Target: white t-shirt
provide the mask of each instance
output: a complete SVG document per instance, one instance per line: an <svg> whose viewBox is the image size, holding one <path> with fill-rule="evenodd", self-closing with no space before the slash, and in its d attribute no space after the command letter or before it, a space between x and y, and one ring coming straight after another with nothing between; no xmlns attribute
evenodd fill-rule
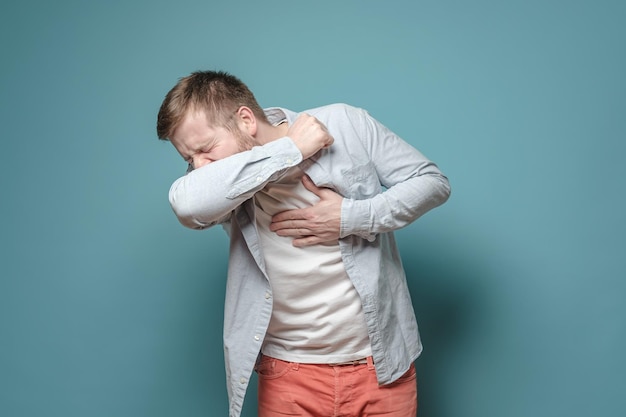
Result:
<svg viewBox="0 0 626 417"><path fill-rule="evenodd" d="M345 272L338 242L310 246L298 248L293 246L291 237L281 237L268 229L272 216L284 210L309 207L319 200L317 196L305 188L301 181L303 173L297 165L285 172L278 182L269 183L263 190L255 195L256 221L266 267L274 297L272 316L262 350L263 354L284 360L303 363L336 363L359 359L371 355L371 350L360 299L352 283Z"/></svg>

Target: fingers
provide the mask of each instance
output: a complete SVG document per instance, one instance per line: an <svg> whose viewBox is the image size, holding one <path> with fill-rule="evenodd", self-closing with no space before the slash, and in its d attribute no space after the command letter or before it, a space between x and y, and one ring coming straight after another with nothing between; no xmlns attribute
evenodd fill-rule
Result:
<svg viewBox="0 0 626 417"><path fill-rule="evenodd" d="M322 243L324 241L323 240L315 236L306 236L308 237L294 239L292 242L293 246L298 247L303 247L310 246Z"/></svg>
<svg viewBox="0 0 626 417"><path fill-rule="evenodd" d="M283 228L280 228L274 231L279 236L291 237L295 237L312 236L313 232L309 229L296 227L287 227Z"/></svg>
<svg viewBox="0 0 626 417"><path fill-rule="evenodd" d="M272 221L270 224L270 231L274 232L281 236L305 236L314 234L314 231L310 228L310 224L308 221L304 220L289 219L281 220L272 219Z"/></svg>
<svg viewBox="0 0 626 417"><path fill-rule="evenodd" d="M303 211L307 209L295 209L281 212L273 216L271 220L270 229L272 230L280 228L284 228L288 227L287 221L291 221L292 223L298 219L306 219Z"/></svg>
<svg viewBox="0 0 626 417"><path fill-rule="evenodd" d="M293 124L288 128L287 136L291 138L302 153L304 159L307 159L321 149L329 147L334 142L334 138L330 134L324 124L314 117L304 113L299 115Z"/></svg>
<svg viewBox="0 0 626 417"><path fill-rule="evenodd" d="M302 178L302 182L304 186L308 191L312 192L318 196L319 198L320 196L320 192L323 190L315 185L315 184L309 176L305 174Z"/></svg>

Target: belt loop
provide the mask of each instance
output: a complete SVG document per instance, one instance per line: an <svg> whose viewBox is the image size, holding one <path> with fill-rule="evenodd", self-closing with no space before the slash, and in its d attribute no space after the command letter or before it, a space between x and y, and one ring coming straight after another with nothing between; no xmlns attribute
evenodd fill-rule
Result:
<svg viewBox="0 0 626 417"><path fill-rule="evenodd" d="M375 370L374 362L373 361L373 357L371 356L369 356L365 359L367 359L367 363L369 371L370 370Z"/></svg>
<svg viewBox="0 0 626 417"><path fill-rule="evenodd" d="M295 372L296 371L299 369L299 363L297 362L292 362L292 368Z"/></svg>

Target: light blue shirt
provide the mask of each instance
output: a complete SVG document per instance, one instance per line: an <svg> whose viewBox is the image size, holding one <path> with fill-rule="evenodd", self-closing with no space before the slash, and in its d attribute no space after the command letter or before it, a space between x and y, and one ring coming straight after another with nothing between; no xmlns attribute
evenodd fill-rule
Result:
<svg viewBox="0 0 626 417"><path fill-rule="evenodd" d="M255 207L251 197L288 168L299 164L318 186L331 188L344 197L341 209L340 247L347 274L360 295L379 384L389 384L404 374L423 350L403 268L392 232L409 224L431 209L443 204L451 194L448 181L435 164L372 117L364 110L343 104L335 104L306 111L324 123L335 140L332 146L303 161L301 153L289 137L283 137L269 143L212 163L191 172L175 181L168 195L173 209L182 224L193 229L203 229L218 224L223 225L231 239L224 322L224 347L230 415L236 417L240 415L246 390L261 348L272 312L273 294L267 276L255 222ZM266 110L270 123L285 119L292 124L298 115L286 109L272 108Z"/></svg>

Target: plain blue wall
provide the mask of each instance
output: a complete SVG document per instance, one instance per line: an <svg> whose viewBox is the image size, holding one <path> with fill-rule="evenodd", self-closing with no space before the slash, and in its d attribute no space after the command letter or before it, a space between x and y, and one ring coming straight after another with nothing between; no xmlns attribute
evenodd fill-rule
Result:
<svg viewBox="0 0 626 417"><path fill-rule="evenodd" d="M298 110L332 102L348 102L366 109L437 162L451 180L454 194L447 204L398 233L426 351L418 361L421 415L431 417L621 416L626 412L625 237L626 119L626 8L620 0L337 1L55 1L4 1L0 7L0 115L1 147L0 417L95 417L226 416L227 406L221 343L222 313L227 240L221 228L197 233L180 227L166 202L169 184L186 169L169 144L156 140L155 117L163 96L180 77L198 69L225 69L246 80L263 106L279 105ZM245 406L245 416L255 416L254 389Z"/></svg>

